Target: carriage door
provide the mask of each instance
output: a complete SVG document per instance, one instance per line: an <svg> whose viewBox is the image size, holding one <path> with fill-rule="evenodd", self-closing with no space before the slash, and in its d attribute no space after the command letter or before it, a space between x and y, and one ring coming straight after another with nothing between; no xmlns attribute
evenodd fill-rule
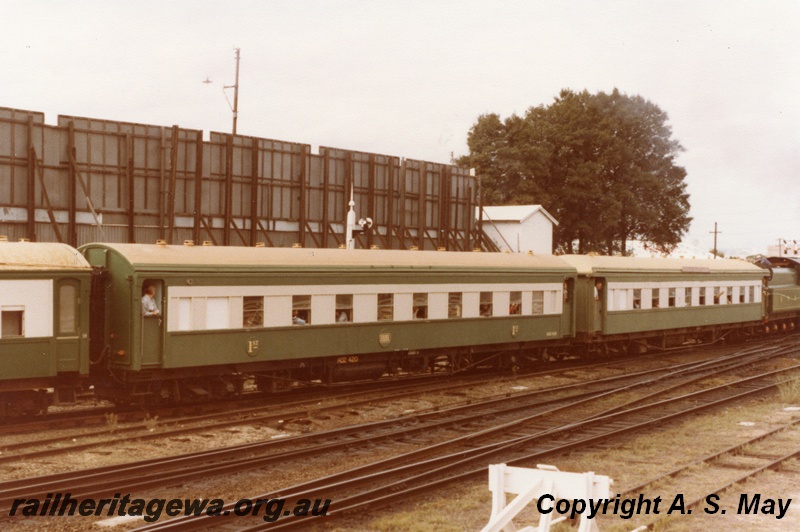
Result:
<svg viewBox="0 0 800 532"><path fill-rule="evenodd" d="M142 366L161 365L163 346L163 329L164 325L163 312L164 291L163 282L159 280L148 279L144 281L141 297L141 307L140 311L141 319L140 358ZM151 298L146 292L151 286L154 293Z"/></svg>
<svg viewBox="0 0 800 532"><path fill-rule="evenodd" d="M80 333L82 329L80 321L80 282L75 279L65 279L57 281L56 300L57 317L55 321L56 331L56 340L57 372L80 372Z"/></svg>
<svg viewBox="0 0 800 532"><path fill-rule="evenodd" d="M593 281L594 285L593 289L594 299L594 329L595 334L602 334L604 331L604 321L606 314L608 292L605 278L596 277Z"/></svg>
<svg viewBox="0 0 800 532"><path fill-rule="evenodd" d="M574 294L575 286L574 279L566 279L563 284L563 298L561 334L564 336L574 336L575 332L574 326L575 312L575 299Z"/></svg>

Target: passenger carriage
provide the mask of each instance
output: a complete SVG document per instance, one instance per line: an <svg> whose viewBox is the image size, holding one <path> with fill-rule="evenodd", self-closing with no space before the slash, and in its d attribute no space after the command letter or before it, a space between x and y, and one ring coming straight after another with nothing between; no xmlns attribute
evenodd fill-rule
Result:
<svg viewBox="0 0 800 532"><path fill-rule="evenodd" d="M598 256L562 256L562 260L578 269L576 293L578 312L575 337L591 348L593 344L604 350L616 349L640 352L650 347L667 348L691 342L713 342L727 335L753 334L760 330L766 315L762 295L767 271L745 261L614 257Z"/></svg>
<svg viewBox="0 0 800 532"><path fill-rule="evenodd" d="M105 302L102 348L108 353L107 365L115 380L98 393L112 398L139 397L145 400L173 400L240 393L245 376L254 375L259 388L277 390L295 381L334 382L378 377L386 373L452 370L480 363L509 364L535 358L548 348L566 344L573 333L573 308L569 295L576 271L558 257L502 254L372 250L345 250L115 244L91 244L81 248L89 263L103 272L105 294L96 289L95 297ZM143 288L154 285L161 317L144 317L140 311Z"/></svg>
<svg viewBox="0 0 800 532"><path fill-rule="evenodd" d="M53 399L59 403L74 403L76 389L89 371L89 306L83 304L89 302L92 270L82 255L68 245L49 243L11 242L0 240L0 417L42 412Z"/></svg>

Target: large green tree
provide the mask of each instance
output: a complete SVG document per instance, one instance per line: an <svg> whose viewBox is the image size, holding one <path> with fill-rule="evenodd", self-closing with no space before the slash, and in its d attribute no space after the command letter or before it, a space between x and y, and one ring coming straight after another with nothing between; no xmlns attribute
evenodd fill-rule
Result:
<svg viewBox="0 0 800 532"><path fill-rule="evenodd" d="M624 252L627 239L642 239L667 252L679 243L690 222L688 196L684 179L687 171L675 164L675 157L684 149L672 136L667 115L659 107L639 96L628 96L615 89L611 94L563 90L550 106L531 107L523 117L514 115L504 120L497 114L481 115L470 131L468 141L470 153L458 162L475 167L482 180L484 205L540 203L560 221L553 234L557 252Z"/></svg>

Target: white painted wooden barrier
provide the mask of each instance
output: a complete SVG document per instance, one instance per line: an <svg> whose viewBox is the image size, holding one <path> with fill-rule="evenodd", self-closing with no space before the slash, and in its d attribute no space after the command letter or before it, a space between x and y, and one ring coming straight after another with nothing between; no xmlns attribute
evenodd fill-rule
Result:
<svg viewBox="0 0 800 532"><path fill-rule="evenodd" d="M560 471L553 466L539 464L536 469L513 467L503 464L489 465L489 487L492 494L492 512L488 523L481 532L534 532L537 528L527 526L518 530L512 521L530 502L550 494L556 501L560 499L572 501L577 500L585 500L587 508L589 500L608 499L610 495L610 487L613 482L609 477L595 474L591 472L581 474ZM541 514L538 527L539 532L547 532L552 525L565 519L564 517L553 520L553 512ZM582 512L578 532L596 532L598 529L594 520L588 518ZM507 502L506 493L518 495L509 503Z"/></svg>

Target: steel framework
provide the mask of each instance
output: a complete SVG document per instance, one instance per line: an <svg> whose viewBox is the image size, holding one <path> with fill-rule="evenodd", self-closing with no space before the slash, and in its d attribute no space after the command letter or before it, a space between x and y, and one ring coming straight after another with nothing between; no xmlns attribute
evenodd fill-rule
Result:
<svg viewBox="0 0 800 532"><path fill-rule="evenodd" d="M94 241L119 242L153 242L161 238L169 243L209 241L217 245L254 245L260 241L270 246L338 247L344 243L344 224L352 187L358 215L373 218L373 230L358 236L359 247L439 249L452 250L493 249L475 221L478 194L476 178L464 168L391 156L322 147L316 155L307 144L212 132L206 142L202 131L61 115L56 126L46 125L42 113L0 107L0 232L12 239L65 242L75 246Z"/></svg>

